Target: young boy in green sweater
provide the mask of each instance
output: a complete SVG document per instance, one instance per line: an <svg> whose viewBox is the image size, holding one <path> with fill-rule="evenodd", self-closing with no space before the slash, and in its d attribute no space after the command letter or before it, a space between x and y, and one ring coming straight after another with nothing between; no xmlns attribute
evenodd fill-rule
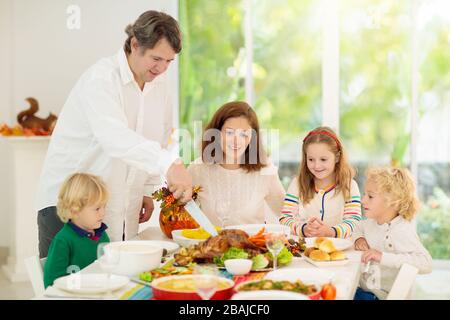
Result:
<svg viewBox="0 0 450 320"><path fill-rule="evenodd" d="M62 229L58 232L52 241L50 246L48 256L44 268L44 284L45 288L53 284L54 280L65 275L69 274L74 271L78 271L86 267L97 259L97 247L99 243L110 241L106 231L107 227L102 221L105 214L105 208L108 198L108 194L106 186L100 178L89 174L80 173L76 173L66 179L61 188L58 198L57 209L57 213L60 218L65 224Z"/></svg>

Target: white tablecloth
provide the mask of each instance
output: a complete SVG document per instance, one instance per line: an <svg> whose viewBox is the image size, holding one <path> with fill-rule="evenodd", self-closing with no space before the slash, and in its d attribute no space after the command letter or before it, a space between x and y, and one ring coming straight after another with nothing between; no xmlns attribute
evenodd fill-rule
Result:
<svg viewBox="0 0 450 320"><path fill-rule="evenodd" d="M346 253L349 259L349 263L343 266L326 267L325 269L331 271L334 275L332 281L337 289L337 295L336 299L345 300L352 300L359 282L361 264L360 261L361 254L359 251L349 250ZM164 235L158 227L149 227L143 231L136 237L131 240L158 240L173 241ZM281 268L317 268L305 260L301 259L294 259L290 265ZM81 273L104 273L96 261L81 271ZM131 281L126 287L120 290L115 293L116 297L118 298L137 284ZM55 296L61 293L54 290L56 288L48 287L44 294ZM52 299L53 297L44 296L43 299Z"/></svg>

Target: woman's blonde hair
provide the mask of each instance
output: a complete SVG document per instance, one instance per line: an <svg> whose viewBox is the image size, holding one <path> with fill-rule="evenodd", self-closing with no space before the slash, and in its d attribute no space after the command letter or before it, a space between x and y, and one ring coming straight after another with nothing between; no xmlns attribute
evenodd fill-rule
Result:
<svg viewBox="0 0 450 320"><path fill-rule="evenodd" d="M345 200L350 199L350 192L352 179L355 175L355 170L350 164L345 150L339 138L331 128L327 127L319 127L309 132L303 141L302 152L302 159L299 168L298 180L299 190L299 196L303 204L306 204L310 202L314 196L315 191L314 176L309 170L307 166L307 157L306 150L309 145L315 143L322 143L327 145L329 149L335 156L337 160L335 167L335 176L336 192L342 191Z"/></svg>
<svg viewBox="0 0 450 320"><path fill-rule="evenodd" d="M405 168L380 167L382 168L369 168L366 173L367 181L370 181L374 183L378 192L380 192L387 202L387 206L394 209L404 218L409 221L414 217L418 210L420 202L417 196L415 184L410 172Z"/></svg>
<svg viewBox="0 0 450 320"><path fill-rule="evenodd" d="M85 208L88 205L99 203L103 204L107 202L108 198L108 192L105 184L101 178L90 174L82 173L75 173L67 178L63 183L58 196L57 209L57 213L61 220L65 223L72 217L72 212L79 212Z"/></svg>

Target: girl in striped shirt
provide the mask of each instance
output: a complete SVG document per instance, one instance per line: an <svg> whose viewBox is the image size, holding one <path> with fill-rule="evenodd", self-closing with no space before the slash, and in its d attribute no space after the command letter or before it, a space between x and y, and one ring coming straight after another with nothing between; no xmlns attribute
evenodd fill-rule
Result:
<svg viewBox="0 0 450 320"><path fill-rule="evenodd" d="M360 192L357 184L353 179L355 172L349 163L344 149L340 140L330 127L318 127L310 132L303 141L301 162L298 175L291 183L286 194L281 215L279 219L281 224L289 225L293 234L309 237L331 237L346 238L351 236L357 222L361 220L361 213Z"/></svg>

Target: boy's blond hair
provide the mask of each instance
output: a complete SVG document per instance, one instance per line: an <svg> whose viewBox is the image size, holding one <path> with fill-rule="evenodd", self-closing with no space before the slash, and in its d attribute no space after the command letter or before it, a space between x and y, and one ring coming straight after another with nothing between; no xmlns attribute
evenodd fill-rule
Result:
<svg viewBox="0 0 450 320"><path fill-rule="evenodd" d="M82 173L75 173L67 178L62 185L58 196L57 209L57 213L61 220L65 223L71 218L73 212L79 212L85 208L88 205L99 203L105 204L108 199L108 192L105 184L101 178L90 174Z"/></svg>
<svg viewBox="0 0 450 320"><path fill-rule="evenodd" d="M402 217L409 221L414 217L418 210L420 202L417 196L415 184L409 170L402 168L383 167L379 168L371 168L367 170L366 176L368 181L372 181L378 190L386 200L388 207L394 208L398 213Z"/></svg>

